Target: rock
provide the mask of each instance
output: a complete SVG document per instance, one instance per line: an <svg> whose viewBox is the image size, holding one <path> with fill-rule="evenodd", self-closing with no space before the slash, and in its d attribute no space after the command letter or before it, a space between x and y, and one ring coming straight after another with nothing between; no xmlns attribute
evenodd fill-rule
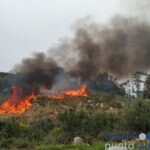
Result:
<svg viewBox="0 0 150 150"><path fill-rule="evenodd" d="M69 106L65 105L60 106L64 109L69 109Z"/></svg>
<svg viewBox="0 0 150 150"><path fill-rule="evenodd" d="M98 103L97 102L95 106L97 107L101 104Z"/></svg>
<svg viewBox="0 0 150 150"><path fill-rule="evenodd" d="M120 105L121 108L123 108L127 105L125 103L121 102Z"/></svg>
<svg viewBox="0 0 150 150"><path fill-rule="evenodd" d="M82 103L80 101L79 106L82 106Z"/></svg>
<svg viewBox="0 0 150 150"><path fill-rule="evenodd" d="M104 108L104 103L101 103L100 106L102 108Z"/></svg>
<svg viewBox="0 0 150 150"><path fill-rule="evenodd" d="M108 150L129 150L125 147L117 146L113 146L107 149Z"/></svg>
<svg viewBox="0 0 150 150"><path fill-rule="evenodd" d="M86 102L91 103L92 103L92 100L89 100Z"/></svg>
<svg viewBox="0 0 150 150"><path fill-rule="evenodd" d="M141 142L141 141L138 137L136 140L135 138L135 143L138 144L142 143Z"/></svg>
<svg viewBox="0 0 150 150"><path fill-rule="evenodd" d="M79 137L75 137L73 141L73 144L76 145L80 145L84 144L83 139Z"/></svg>
<svg viewBox="0 0 150 150"><path fill-rule="evenodd" d="M111 107L108 107L110 108L106 111L109 113L117 113L119 109Z"/></svg>
<svg viewBox="0 0 150 150"><path fill-rule="evenodd" d="M94 104L90 104L90 107L94 108Z"/></svg>
<svg viewBox="0 0 150 150"><path fill-rule="evenodd" d="M109 110L114 110L114 108L112 107L110 107Z"/></svg>

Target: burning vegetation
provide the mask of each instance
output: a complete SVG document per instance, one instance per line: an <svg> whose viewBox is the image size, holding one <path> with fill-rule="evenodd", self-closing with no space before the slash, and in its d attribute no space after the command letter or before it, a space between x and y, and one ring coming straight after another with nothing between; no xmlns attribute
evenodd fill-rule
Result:
<svg viewBox="0 0 150 150"><path fill-rule="evenodd" d="M65 99L65 97L75 97L82 96L87 97L88 95L87 90L87 86L86 85L82 85L80 89L74 90L68 90L64 91L57 95L54 95L50 96L50 98L55 99Z"/></svg>
<svg viewBox="0 0 150 150"><path fill-rule="evenodd" d="M76 23L74 35L71 39L63 40L56 47L52 48L46 53L36 53L31 57L23 59L21 63L15 66L11 71L15 74L8 75L6 83L9 87L8 91L2 92L7 94L1 97L0 114L11 113L21 113L28 109L32 106L32 101L36 99L39 96L46 96L55 99L64 99L68 97L88 96L86 89L93 91L93 90L108 91L120 91L117 93L125 94L124 90L116 81L110 80L107 77L102 80L99 79L99 75L103 74L106 72L120 79L128 78L132 73L138 70L146 72L149 71L150 65L150 41L149 43L150 35L150 23L142 20L137 17L124 17L119 15L113 17L107 25L101 25L90 20L83 19ZM41 89L47 89L44 94Z"/></svg>
<svg viewBox="0 0 150 150"><path fill-rule="evenodd" d="M22 113L28 109L32 106L32 102L31 101L36 99L37 97L34 93L34 91L31 95L27 95L24 97L22 97L22 89L19 88L15 86L13 86L12 89L12 93L0 106L0 115L7 114L7 113L10 114L18 114Z"/></svg>
<svg viewBox="0 0 150 150"><path fill-rule="evenodd" d="M12 89L12 94L5 100L4 101L0 106L0 115L9 114L19 114L24 112L30 108L31 106L32 108L32 101L36 100L38 96L34 92L34 90L30 95L22 96L22 89L15 86L13 86ZM55 95L48 95L49 98L59 100L63 99L67 97L71 97L86 96L84 97L88 96L86 89L86 85L83 85L80 89L74 90L68 90L64 91L59 94Z"/></svg>
<svg viewBox="0 0 150 150"><path fill-rule="evenodd" d="M46 75L43 75L43 77L38 74L40 76L33 76L33 73L27 73L7 74L5 77L5 82L7 86L7 91L3 90L2 91L1 93L7 93L3 96L1 96L0 115L11 114L19 114L24 112L30 108L32 107L33 102L40 98L45 97L49 99L58 100L65 100L72 97L86 97L90 96L88 91L92 92L93 91L114 92L120 95L124 95L125 93L124 89L109 75L107 73L101 74L100 74L93 80L79 80L78 76L75 73L71 72L66 72L61 68L52 68L50 72L51 74L51 78L46 77ZM39 81L40 78L43 79Z"/></svg>

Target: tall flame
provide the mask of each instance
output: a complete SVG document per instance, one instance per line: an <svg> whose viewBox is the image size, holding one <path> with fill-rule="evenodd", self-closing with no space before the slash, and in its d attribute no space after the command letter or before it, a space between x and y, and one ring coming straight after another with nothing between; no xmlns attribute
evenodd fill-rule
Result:
<svg viewBox="0 0 150 150"><path fill-rule="evenodd" d="M12 89L12 93L10 97L3 102L0 106L0 115L7 114L19 114L24 112L29 109L32 105L31 100L36 99L36 95L33 93L24 97L21 100L20 96L22 92L23 91L19 88L15 86L13 86Z"/></svg>
<svg viewBox="0 0 150 150"><path fill-rule="evenodd" d="M22 89L18 88L17 86L13 86L12 89L12 93L9 98L4 101L0 106L0 115L9 114L20 114L24 112L29 109L32 105L32 101L36 99L37 97L37 96L33 91L30 95L24 96L25 97L21 98L23 96L21 96L23 92L22 93ZM58 95L47 96L50 98L55 99L63 99L67 97L71 97L84 96L88 96L86 88L87 88L86 85L82 85L80 89L74 90L69 90L62 92Z"/></svg>

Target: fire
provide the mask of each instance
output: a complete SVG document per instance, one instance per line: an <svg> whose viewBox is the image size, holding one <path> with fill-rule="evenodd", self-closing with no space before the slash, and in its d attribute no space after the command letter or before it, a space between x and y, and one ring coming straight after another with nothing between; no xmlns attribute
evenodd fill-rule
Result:
<svg viewBox="0 0 150 150"><path fill-rule="evenodd" d="M37 96L33 91L30 95L24 96L25 97L21 98L23 96L21 96L23 92L22 89L18 88L17 86L13 86L12 89L12 93L9 97L9 98L4 101L0 106L0 115L9 114L20 114L24 112L29 109L32 105L32 101L35 100L36 100ZM65 97L69 97L86 96L84 97L88 96L87 91L87 87L86 85L82 85L80 89L74 90L69 90L61 92L59 95L56 95L48 96L49 98L58 99L64 99Z"/></svg>
<svg viewBox="0 0 150 150"><path fill-rule="evenodd" d="M57 99L64 99L66 97L75 97L82 96L87 97L88 96L87 91L87 87L84 83L84 85L82 85L80 89L74 90L67 90L63 92L58 95L49 96L50 98Z"/></svg>
<svg viewBox="0 0 150 150"><path fill-rule="evenodd" d="M19 114L24 112L29 109L32 105L32 104L31 100L36 99L36 95L33 93L30 95L28 95L21 99L19 95L23 94L22 93L22 90L19 88L15 86L13 86L12 89L12 93L9 98L4 101L0 106L0 115L7 114Z"/></svg>

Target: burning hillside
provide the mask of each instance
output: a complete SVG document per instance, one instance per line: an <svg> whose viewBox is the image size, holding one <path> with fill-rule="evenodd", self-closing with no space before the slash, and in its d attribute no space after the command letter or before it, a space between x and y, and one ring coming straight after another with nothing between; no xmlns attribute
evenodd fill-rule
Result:
<svg viewBox="0 0 150 150"><path fill-rule="evenodd" d="M32 106L32 102L31 101L36 99L37 97L34 93L34 91L31 95L27 95L24 97L21 96L22 92L22 89L19 88L15 86L13 86L12 89L12 93L9 98L4 101L0 106L0 115L6 114L8 113L17 114L22 113L28 109Z"/></svg>
<svg viewBox="0 0 150 150"><path fill-rule="evenodd" d="M36 100L38 96L41 96L35 94L34 91L29 95L27 95L24 97L22 97L22 89L19 88L15 86L13 86L12 89L12 93L9 98L5 100L0 106L0 115L9 114L19 114L24 112L30 108L31 106L32 108L32 101ZM88 96L86 89L86 85L82 85L80 89L74 90L68 90L64 91L59 94L55 95L49 95L48 97L52 99L60 100L65 98L67 97L71 97L86 96L84 97Z"/></svg>
<svg viewBox="0 0 150 150"><path fill-rule="evenodd" d="M42 53L36 53L31 57L23 59L21 63L15 66L12 71L15 75L8 76L7 81L8 86L7 93L0 106L0 114L11 113L21 113L30 108L33 100L34 100L39 96L44 96L55 99L64 99L68 97L88 96L86 89L90 90L111 91L116 91L124 94L124 89L115 81L109 80L107 75L101 80L98 75L106 72L120 79L128 78L132 73L138 70L143 71L149 71L150 67L150 41L149 43L150 35L150 26L149 22L143 21L138 18L118 16L114 16L108 25L101 25L89 20L81 20L76 25L74 34L71 39L63 40L55 47L50 49L48 53L40 52Z"/></svg>
<svg viewBox="0 0 150 150"><path fill-rule="evenodd" d="M67 97L77 97L82 96L87 97L88 95L87 90L87 86L86 85L82 85L80 89L74 90L68 90L64 91L59 94L50 96L49 97L53 99L65 99Z"/></svg>
<svg viewBox="0 0 150 150"><path fill-rule="evenodd" d="M61 68L51 68L48 74L45 75L43 72L37 72L37 76L33 76L33 72L29 73L25 73L9 74L6 77L6 82L9 90L7 90L6 98L1 98L0 111L0 115L9 114L20 114L32 107L32 102L41 97L46 97L50 99L59 100L65 100L66 98L77 97L87 97L88 95L87 89L89 91L102 91L106 92L113 91L119 91L117 92L122 93L124 92L122 88L117 85L111 78L108 74L100 74L94 79L96 80L87 80L89 81L80 80L78 76L74 73L70 72L66 72ZM1 93L6 93L2 91ZM11 80L11 85L10 83Z"/></svg>

